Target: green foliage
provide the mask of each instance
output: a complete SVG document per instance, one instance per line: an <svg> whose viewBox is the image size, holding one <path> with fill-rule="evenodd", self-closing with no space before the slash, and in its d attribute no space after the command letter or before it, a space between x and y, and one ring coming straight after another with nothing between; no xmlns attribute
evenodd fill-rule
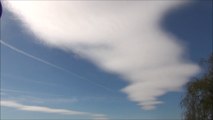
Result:
<svg viewBox="0 0 213 120"><path fill-rule="evenodd" d="M190 82L187 84L186 93L181 102L181 107L183 108L184 112L184 120L213 120L213 54L212 54L207 62L208 67L208 71L200 78Z"/></svg>

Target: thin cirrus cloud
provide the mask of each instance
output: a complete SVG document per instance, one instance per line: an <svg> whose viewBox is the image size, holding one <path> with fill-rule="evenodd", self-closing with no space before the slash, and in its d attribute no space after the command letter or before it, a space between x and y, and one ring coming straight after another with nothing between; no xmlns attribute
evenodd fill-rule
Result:
<svg viewBox="0 0 213 120"><path fill-rule="evenodd" d="M5 42L2 40L0 40L1 45L3 45L18 53L26 56L32 59L47 65L54 68L64 72L68 73L73 76L81 79L82 80L89 82L95 85L111 92L115 92L109 88L102 85L103 84L96 83L80 75L69 70L54 64L40 58L32 55L18 48L17 48L14 46ZM39 82L45 84L47 83L41 82ZM36 81L37 83L40 81ZM17 75L16 78L18 78ZM49 83L48 83L49 85L51 84Z"/></svg>
<svg viewBox="0 0 213 120"><path fill-rule="evenodd" d="M6 95L2 95L2 98L7 99L14 100L18 102L28 102L30 101L32 103L37 103L41 104L50 103L62 103L71 104L79 102L80 101L76 98L50 98L52 99L48 98L41 98L29 96L24 95L26 96L24 96L18 97L13 95L13 96L7 93L4 94Z"/></svg>
<svg viewBox="0 0 213 120"><path fill-rule="evenodd" d="M8 9L16 15L17 15L25 27L38 37L42 43L48 46L60 48L67 51L71 51L89 60L107 72L115 73L123 77L124 80L130 84L125 87L121 91L127 94L129 99L138 103L143 109L147 110L154 109L158 105L164 103L157 98L171 91L177 91L194 75L199 72L199 67L183 57L185 51L183 45L180 44L176 38L162 30L160 26L160 22L166 12L175 7L179 7L187 1L50 1L8 1L5 2Z"/></svg>
<svg viewBox="0 0 213 120"><path fill-rule="evenodd" d="M106 120L108 119L105 115L101 114L96 114L85 112L76 111L65 109L59 109L47 107L41 106L36 106L26 105L16 102L18 101L6 100L1 100L1 106L6 107L14 108L20 110L25 111L36 112L51 113L65 115L84 115L89 116L93 119L95 120L100 118L100 120Z"/></svg>
<svg viewBox="0 0 213 120"><path fill-rule="evenodd" d="M75 111L63 109L57 109L45 107L39 106L33 106L25 105L18 103L15 101L2 100L1 102L1 106L16 108L17 109L27 111L42 112L51 113L55 113L69 115L82 115L87 114L89 113Z"/></svg>

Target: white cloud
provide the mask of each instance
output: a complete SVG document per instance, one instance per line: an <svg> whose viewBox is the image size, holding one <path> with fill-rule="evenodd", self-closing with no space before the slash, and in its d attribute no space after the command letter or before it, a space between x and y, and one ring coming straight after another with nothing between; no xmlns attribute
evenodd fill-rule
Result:
<svg viewBox="0 0 213 120"><path fill-rule="evenodd" d="M18 103L15 101L5 100L1 100L1 106L8 107L17 108L15 109L26 111L38 112L53 113L68 115L83 115L87 114L86 115L90 113L76 111L64 109L58 109L46 107L40 106L33 106L25 105Z"/></svg>
<svg viewBox="0 0 213 120"><path fill-rule="evenodd" d="M76 111L65 109L60 109L52 108L41 106L33 106L21 104L15 101L9 100L1 100L1 107L7 107L14 108L20 110L34 112L52 113L56 114L69 115L86 115L90 117L99 120L97 119L102 118L105 120L107 119L106 115L100 114L96 114L85 112ZM102 119L100 119L101 120L102 120Z"/></svg>
<svg viewBox="0 0 213 120"><path fill-rule="evenodd" d="M197 73L199 70L198 66L183 58L184 51L184 47L178 43L176 38L162 30L159 24L165 13L172 8L186 2L180 1L88 1L21 1L8 1L7 7L20 18L24 26L31 30L35 35L41 39L42 43L53 47L57 47L68 51L72 51L81 56L88 59L105 71L115 73L123 77L123 78L130 84L121 91L128 94L129 99L136 102L144 109L154 109L156 105L164 103L157 98L169 92L177 91L188 81L190 77Z"/></svg>

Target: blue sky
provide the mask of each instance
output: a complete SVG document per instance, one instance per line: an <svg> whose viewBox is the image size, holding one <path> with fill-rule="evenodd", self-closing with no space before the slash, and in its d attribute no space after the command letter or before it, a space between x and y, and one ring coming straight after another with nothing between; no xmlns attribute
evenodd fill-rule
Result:
<svg viewBox="0 0 213 120"><path fill-rule="evenodd" d="M128 72L125 76L125 72L115 65L121 65L116 63L111 66L111 61L115 60L122 61L121 59L109 58L111 54L105 56L97 54L97 56L89 55L92 53L96 54L96 52L87 53L87 46L89 51L91 46L95 48L99 41L94 40L91 44L95 43L94 46L82 40L86 38L80 36L79 39L83 46L78 46L66 45L68 40L52 42L52 38L48 33L48 26L42 25L42 28L47 28L47 33L38 33L37 31L40 26L29 20L29 25L22 26L26 19L22 19L14 10L9 11L4 7L4 13L1 19L1 100L5 101L7 105L1 106L1 119L31 119L35 118L42 119L46 118L73 119L81 118L82 119L112 119L118 118L133 119L177 119L181 118L181 111L179 103L183 92L184 81L178 86L178 90L168 88L176 86L168 85L167 88L157 89L153 87L145 89L146 86L138 86L141 88L139 92L131 87L123 91L122 90L131 83L137 85L134 80L138 81L138 79L133 79ZM198 64L200 59L208 57L212 51L212 1L206 1L202 2L198 1L185 4L165 12L161 18L159 23L162 30L171 35L175 38L175 46L180 44L176 51L168 47L174 54L178 54L177 56L170 56L178 59L186 61L183 65L186 66L189 64ZM76 111L85 113L71 115L58 112L54 113L25 109L22 108L28 106L47 107L55 110L59 109ZM153 90L153 95L147 96L154 99L154 102L160 103L155 105L146 104L149 99L145 99L145 93L150 94ZM63 34L70 39L77 38L63 33L61 34L56 33L56 37L60 38ZM131 56L130 62L135 57L128 54L123 54L128 57L119 56L128 60ZM104 38L104 31L100 31L101 37L96 39L105 38L103 40L115 38L108 37ZM183 79L190 79L197 74L185 71L190 76ZM104 45L110 45L115 46L114 42L109 41L110 44L106 43L102 46L102 41L100 47L104 47ZM128 67L126 69L137 70L134 64L127 64L134 67ZM184 51L179 57L178 50L183 47ZM167 91L163 91L162 95L158 94L154 94L161 90L168 89ZM157 42L160 45L159 50L163 49L163 45L168 45ZM132 76L144 77L137 74L143 74L137 72ZM126 46L130 43L130 48L124 47L126 49L131 51L132 49L130 41ZM96 34L90 33L92 37L90 39L96 38ZM151 52L152 56L157 56L158 52ZM77 35L78 30L76 27L73 33ZM119 46L117 50L123 50L123 46ZM141 47L152 46L147 42L146 45ZM160 56L160 60L169 56ZM73 44L78 43L78 40L73 40ZM109 65L105 64L104 60L109 61ZM149 66L149 62L141 67ZM152 107L155 109L147 110L146 108ZM108 10L103 10L104 13L108 14ZM84 25L79 25L79 28L84 28ZM136 95L132 92L138 93L136 97L130 97ZM140 61L146 60L142 56ZM12 103L20 107L11 106ZM139 65L144 63L136 61ZM99 27L94 24L94 27L98 29ZM33 28L33 25L38 26L38 28ZM130 34L127 38L133 38ZM34 14L38 19L41 17ZM29 15L27 12L22 15ZM120 32L115 31L119 36ZM116 10L121 8L112 8ZM134 15L140 15L140 12ZM128 53L127 51L123 51L123 53ZM45 22L45 18L41 20ZM118 43L122 43L119 39ZM144 96L141 99L140 95ZM116 4L116 7L120 5ZM87 36L87 34L81 34ZM118 51L112 51L115 53ZM174 80L172 83L176 83ZM99 117L97 114L101 114Z"/></svg>

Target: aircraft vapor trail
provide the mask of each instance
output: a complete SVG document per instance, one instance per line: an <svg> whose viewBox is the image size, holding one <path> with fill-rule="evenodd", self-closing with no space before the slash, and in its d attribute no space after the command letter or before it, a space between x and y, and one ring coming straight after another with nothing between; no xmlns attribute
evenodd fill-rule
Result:
<svg viewBox="0 0 213 120"><path fill-rule="evenodd" d="M109 88L103 85L90 80L85 78L85 77L80 76L80 75L73 72L69 70L56 65L42 59L32 55L28 53L13 46L1 40L0 39L0 43L5 46L16 52L26 56L40 62L50 66L59 70L63 71L67 73L69 73L76 77L82 79L80 80L84 80L91 83L95 85L103 88L109 91L114 92L116 91L112 90Z"/></svg>

